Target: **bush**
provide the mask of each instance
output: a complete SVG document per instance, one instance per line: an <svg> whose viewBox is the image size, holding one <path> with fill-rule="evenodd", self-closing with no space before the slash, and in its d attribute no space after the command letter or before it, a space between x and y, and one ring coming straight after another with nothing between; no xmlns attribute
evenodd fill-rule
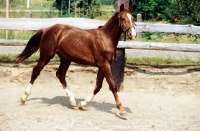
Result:
<svg viewBox="0 0 200 131"><path fill-rule="evenodd" d="M133 8L133 14L136 15L139 13L142 14L143 20L156 20L156 21L160 20L164 20L168 21L172 23L185 24L189 24L200 25L200 1L198 0L132 0Z"/></svg>
<svg viewBox="0 0 200 131"><path fill-rule="evenodd" d="M61 7L62 9L62 14L60 15L65 16L72 16L83 17L96 18L94 17L99 16L101 15L100 4L97 0L79 0L73 1L75 0L70 0L70 14L69 11L69 0L56 0L53 5L53 7L54 7L61 11Z"/></svg>
<svg viewBox="0 0 200 131"><path fill-rule="evenodd" d="M173 23L174 22L175 22L179 24L189 24L200 25L200 1L198 0L172 0L171 5L171 9L169 13L171 14L170 17ZM175 19L178 21L173 21Z"/></svg>

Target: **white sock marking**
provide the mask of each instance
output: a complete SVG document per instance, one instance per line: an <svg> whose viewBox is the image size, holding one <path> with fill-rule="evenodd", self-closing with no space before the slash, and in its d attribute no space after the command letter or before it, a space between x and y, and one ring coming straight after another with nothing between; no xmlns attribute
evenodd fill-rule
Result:
<svg viewBox="0 0 200 131"><path fill-rule="evenodd" d="M68 98L69 96L70 102L72 101L75 101L74 95L73 94L69 87L67 86L65 89L65 91Z"/></svg>
<svg viewBox="0 0 200 131"><path fill-rule="evenodd" d="M81 101L79 105L80 108L87 106L94 98L94 95L93 94L89 96L84 100L86 101Z"/></svg>
<svg viewBox="0 0 200 131"><path fill-rule="evenodd" d="M31 93L32 85L30 82L29 84L26 90L25 89L24 95L21 96L21 100L24 104L25 103L28 97Z"/></svg>
<svg viewBox="0 0 200 131"><path fill-rule="evenodd" d="M29 84L26 90L25 89L25 94L28 95L32 94L31 93L32 88L32 84L30 82Z"/></svg>

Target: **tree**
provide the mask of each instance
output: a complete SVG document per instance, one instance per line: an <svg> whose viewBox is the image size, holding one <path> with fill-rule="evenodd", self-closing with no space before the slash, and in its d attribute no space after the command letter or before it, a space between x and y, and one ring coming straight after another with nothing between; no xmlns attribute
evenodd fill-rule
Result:
<svg viewBox="0 0 200 131"><path fill-rule="evenodd" d="M170 7L169 8L170 3L169 0L131 0L131 2L133 5L133 14L136 15L139 13L142 14L143 19L146 20L154 19L157 20L163 20L167 19L167 14L166 14L168 11Z"/></svg>
<svg viewBox="0 0 200 131"><path fill-rule="evenodd" d="M175 19L177 20L173 22L176 22L180 24L189 24L200 25L200 0L170 0L172 1L171 4L171 8L170 12L171 16L170 17L171 21L175 20Z"/></svg>
<svg viewBox="0 0 200 131"><path fill-rule="evenodd" d="M114 5L114 4L116 0L98 0L100 1L102 5Z"/></svg>
<svg viewBox="0 0 200 131"><path fill-rule="evenodd" d="M143 19L146 20L153 20L151 19L158 20L165 20L173 23L184 24L189 24L200 25L200 0L131 0L131 2L133 5L133 14L135 15L139 13L142 14Z"/></svg>
<svg viewBox="0 0 200 131"><path fill-rule="evenodd" d="M59 10L61 11L62 9L62 15L65 16L71 16L86 17L93 18L97 16L101 15L100 4L100 3L96 1L98 0L70 0L71 1L67 0L56 0L53 5L55 7ZM70 8L70 14L67 13L69 13L68 8L69 10L69 4L70 2L71 3Z"/></svg>

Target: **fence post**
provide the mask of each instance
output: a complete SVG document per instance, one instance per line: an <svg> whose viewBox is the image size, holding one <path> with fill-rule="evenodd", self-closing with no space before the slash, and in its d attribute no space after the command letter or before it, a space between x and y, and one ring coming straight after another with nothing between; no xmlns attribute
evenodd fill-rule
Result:
<svg viewBox="0 0 200 131"><path fill-rule="evenodd" d="M6 0L6 18L9 18L9 0ZM8 39L8 30L6 30L6 39Z"/></svg>
<svg viewBox="0 0 200 131"><path fill-rule="evenodd" d="M125 49L123 48L117 48L116 52L115 59L112 64L111 67L113 78L116 84L117 90L120 91L123 87L124 74L125 58ZM120 5L124 3L125 8L128 8L129 6L129 0L116 0L115 5L115 11L119 11ZM121 34L120 41L125 41L126 39L126 35L124 32Z"/></svg>
<svg viewBox="0 0 200 131"><path fill-rule="evenodd" d="M141 14L137 14L137 22L142 22L142 15ZM137 39L140 41L142 41L142 34L143 33L139 32L137 34Z"/></svg>
<svg viewBox="0 0 200 131"><path fill-rule="evenodd" d="M27 13L27 18L32 18L32 10L29 10Z"/></svg>
<svg viewBox="0 0 200 131"><path fill-rule="evenodd" d="M40 14L40 18L42 18L42 10L43 6L41 2L41 5Z"/></svg>

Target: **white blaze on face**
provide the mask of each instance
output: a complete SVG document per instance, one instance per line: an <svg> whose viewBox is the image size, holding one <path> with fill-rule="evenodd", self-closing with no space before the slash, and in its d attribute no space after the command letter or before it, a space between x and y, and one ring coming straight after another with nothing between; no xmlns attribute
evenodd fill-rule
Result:
<svg viewBox="0 0 200 131"><path fill-rule="evenodd" d="M135 37L136 35L136 31L134 27L134 24L131 18L132 18L131 14L127 14L128 19L129 18L131 25L132 29L131 27L131 35Z"/></svg>

